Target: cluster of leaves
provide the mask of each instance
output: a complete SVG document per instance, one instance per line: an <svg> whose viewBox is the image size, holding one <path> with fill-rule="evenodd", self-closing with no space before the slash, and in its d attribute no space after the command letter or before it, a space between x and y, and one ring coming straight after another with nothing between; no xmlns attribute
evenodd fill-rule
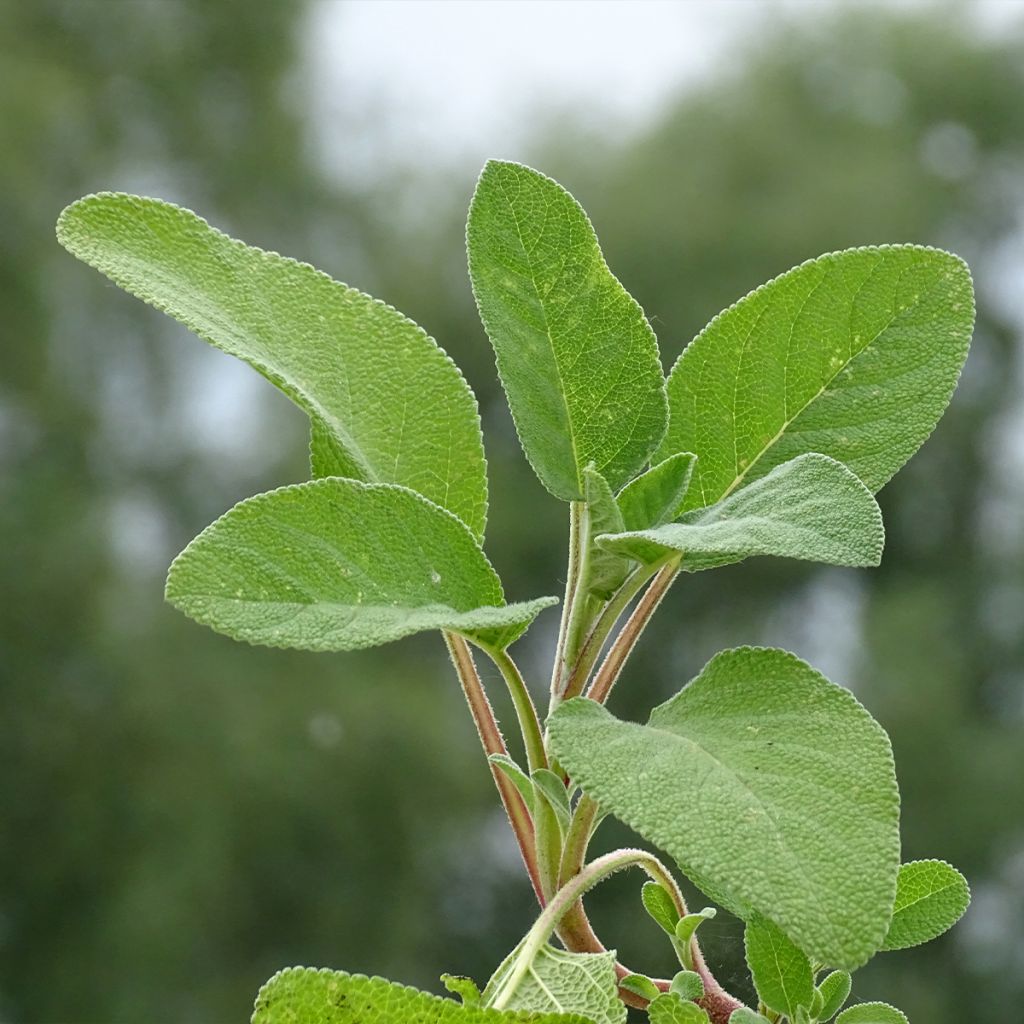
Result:
<svg viewBox="0 0 1024 1024"><path fill-rule="evenodd" d="M963 876L939 860L900 865L898 792L889 738L852 695L785 650L747 648L723 652L643 725L618 720L603 706L639 633L675 577L765 554L852 567L878 564L885 536L874 495L929 436L955 388L973 327L973 293L965 264L945 252L909 245L854 249L813 259L759 288L715 318L664 376L655 336L640 307L609 271L584 210L554 181L519 164L490 162L480 178L468 222L469 274L524 451L544 487L570 505L570 565L545 723L507 649L555 598L508 603L482 547L487 513L486 467L476 400L456 366L425 332L392 308L303 264L233 241L190 212L158 200L111 193L85 197L60 215L58 238L72 253L272 381L310 416L311 480L242 501L199 535L169 569L166 597L190 617L238 640L318 651L354 650L429 630L443 631L544 912L482 992L465 980L449 979L462 1003L343 973L291 970L272 978L257 1000L256 1022L528 1021L544 1024L622 1024L626 999L646 1007L654 1024L839 1021L843 1024L892 1024L906 1018L885 1004L845 1005L853 971L877 952L928 942L958 920L970 897ZM667 933L684 969L669 982L628 973L584 931L565 927L584 892L610 872L633 864L649 871L643 904ZM714 901L746 922L746 953L761 1005L747 1008L722 990L704 962L695 935L712 910L689 913L660 861L637 850L586 863L587 843L603 814L613 814L665 853ZM526 769L507 755L466 643L496 661L516 703L527 756ZM557 929L567 950L549 944Z"/></svg>

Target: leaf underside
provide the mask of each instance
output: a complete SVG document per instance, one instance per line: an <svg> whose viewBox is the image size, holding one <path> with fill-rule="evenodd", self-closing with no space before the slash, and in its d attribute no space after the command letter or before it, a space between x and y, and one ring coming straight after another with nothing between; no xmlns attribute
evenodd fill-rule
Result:
<svg viewBox="0 0 1024 1024"><path fill-rule="evenodd" d="M741 648L718 654L680 694L654 710L647 726L617 720L603 707L581 698L566 703L551 716L550 731L555 756L576 782L604 808L673 856L686 874L712 898L747 920L756 912L773 921L810 957L836 966L859 967L881 946L889 923L899 862L899 801L891 750L886 734L850 694L789 653L773 649Z"/></svg>
<svg viewBox="0 0 1024 1024"><path fill-rule="evenodd" d="M922 944L941 935L955 924L966 910L970 902L970 889L964 876L949 864L939 860L922 860L902 865L899 873L893 916L883 950L898 950Z"/></svg>
<svg viewBox="0 0 1024 1024"><path fill-rule="evenodd" d="M589 219L574 198L553 180L520 164L490 160L482 172L470 209L467 231L470 276L480 315L496 354L498 370L526 456L546 489L566 501L583 499L583 471L591 462L616 491L644 466L664 433L668 415L665 386L654 334L640 307L608 270Z"/></svg>
<svg viewBox="0 0 1024 1024"><path fill-rule="evenodd" d="M676 994L668 993L660 996L649 1004L648 1013L651 1024L706 1024L709 1020L707 1012L693 1002L685 1000Z"/></svg>
<svg viewBox="0 0 1024 1024"><path fill-rule="evenodd" d="M395 483L411 488L461 518L479 541L483 537L487 503L486 470L476 400L457 367L422 329L389 306L332 279L310 266L245 244L227 236L190 211L162 201L117 193L103 193L82 198L62 212L57 230L59 240L73 255L99 270L125 290L170 315L212 345L247 362L291 398L311 417L313 474L340 475L367 482Z"/></svg>
<svg viewBox="0 0 1024 1024"><path fill-rule="evenodd" d="M251 1024L592 1024L587 1018L574 1014L504 1012L459 1003L379 978L373 978L336 971L295 967L280 971L262 987L256 1000Z"/></svg>
<svg viewBox="0 0 1024 1024"><path fill-rule="evenodd" d="M239 640L265 645L320 651L354 650L391 641L417 632L439 629L455 631L490 646L505 647L520 635L543 608L555 602L553 598L506 606L498 578L470 532L457 518L412 491L392 485L370 485L335 477L282 488L241 502L195 538L171 565L165 590L169 601L195 620Z"/></svg>
<svg viewBox="0 0 1024 1024"><path fill-rule="evenodd" d="M769 474L710 507L687 512L682 522L666 524L650 530L604 536L597 541L602 547L650 564L671 550L684 554L680 567L691 572L732 563L754 555L774 555L844 566L878 565L884 543L884 529L880 511L871 493L849 469L825 455L807 454L774 468Z"/></svg>
<svg viewBox="0 0 1024 1024"><path fill-rule="evenodd" d="M938 250L910 245L848 249L812 260L768 282L716 317L681 354L669 376L670 423L655 458L683 451L696 453L698 461L686 504L687 509L710 505L780 464L807 452L821 452L845 464L874 492L883 486L928 437L949 401L968 350L975 314L970 272L959 258Z"/></svg>

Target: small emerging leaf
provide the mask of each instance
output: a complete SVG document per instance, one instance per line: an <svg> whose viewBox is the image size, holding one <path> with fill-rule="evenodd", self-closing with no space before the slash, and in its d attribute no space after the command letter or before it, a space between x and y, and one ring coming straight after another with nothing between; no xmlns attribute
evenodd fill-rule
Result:
<svg viewBox="0 0 1024 1024"><path fill-rule="evenodd" d="M373 483L405 485L459 516L479 541L483 537L487 502L486 470L476 400L457 367L422 329L389 306L335 281L311 266L245 244L227 236L190 211L163 201L116 193L103 193L82 198L62 212L57 227L58 239L71 253L135 296L175 318L208 343L248 363L309 414L313 429L313 469L319 475L339 475Z"/></svg>
<svg viewBox="0 0 1024 1024"><path fill-rule="evenodd" d="M648 913L669 935L674 937L676 925L680 918L679 913L670 895L664 887L652 880L644 884L641 891L641 896L643 904Z"/></svg>
<svg viewBox="0 0 1024 1024"><path fill-rule="evenodd" d="M629 560L614 552L594 545L594 538L603 534L621 532L625 528L618 504L606 480L591 466L584 470L584 490L588 528L586 532L587 548L583 562L582 586L588 591L603 599L609 598L618 588L628 575L631 565Z"/></svg>
<svg viewBox="0 0 1024 1024"><path fill-rule="evenodd" d="M970 889L964 876L949 864L939 860L922 860L902 865L897 882L897 890L893 916L883 950L898 950L928 942L944 933L958 921L970 904Z"/></svg>
<svg viewBox="0 0 1024 1024"><path fill-rule="evenodd" d="M440 979L448 991L459 996L463 1004L467 1006L479 1006L481 1002L481 992L478 985L470 978L446 973L441 975Z"/></svg>
<svg viewBox="0 0 1024 1024"><path fill-rule="evenodd" d="M251 1024L420 1024L594 1024L584 1016L575 1014L502 1012L440 997L379 978L373 978L336 971L295 967L280 971L262 987L257 997Z"/></svg>
<svg viewBox="0 0 1024 1024"><path fill-rule="evenodd" d="M746 1007L742 1007L733 1011L729 1018L729 1024L769 1024L768 1019L756 1012Z"/></svg>
<svg viewBox="0 0 1024 1024"><path fill-rule="evenodd" d="M621 979L619 983L620 988L628 991L649 1001L653 1001L662 994L651 978L642 975L632 974Z"/></svg>
<svg viewBox="0 0 1024 1024"><path fill-rule="evenodd" d="M698 927L706 921L714 918L717 913L716 909L708 907L696 913L688 914L677 922L674 931L676 939L682 944L689 944Z"/></svg>
<svg viewBox="0 0 1024 1024"><path fill-rule="evenodd" d="M534 801L535 793L533 784L529 776L512 758L504 754L493 754L488 757L488 761L497 768L513 782L523 799L531 815L534 815Z"/></svg>
<svg viewBox="0 0 1024 1024"><path fill-rule="evenodd" d="M344 651L377 645L426 630L450 630L491 646L505 647L521 634L550 599L505 606L498 577L468 530L457 518L408 489L389 485L370 485L339 478L327 478L258 495L238 504L194 539L171 566L165 591L169 601L192 618L234 638L260 644L318 651Z"/></svg>
<svg viewBox="0 0 1024 1024"><path fill-rule="evenodd" d="M583 499L583 471L591 462L616 490L641 469L664 434L667 418L665 387L655 336L641 309L607 268L589 219L574 198L552 179L520 164L490 160L484 168L472 201L467 228L469 270L480 315L496 354L498 369L525 454L545 487L566 502Z"/></svg>
<svg viewBox="0 0 1024 1024"><path fill-rule="evenodd" d="M705 1010L691 1001L687 1001L679 995L674 993L667 993L661 995L648 1006L648 1013L651 1024L708 1024L709 1018Z"/></svg>
<svg viewBox="0 0 1024 1024"><path fill-rule="evenodd" d="M699 457L686 505L688 509L710 505L795 456L819 451L847 465L874 492L881 488L929 436L949 401L970 343L974 317L974 299L969 271L959 257L912 244L852 249L813 259L765 284L713 319L679 357L669 376L670 425L656 457L691 451Z"/></svg>
<svg viewBox="0 0 1024 1024"><path fill-rule="evenodd" d="M688 513L680 523L670 523L651 530L600 537L599 545L649 564L672 550L685 554L680 567L691 572L739 561L751 555L773 555L847 566L878 565L885 539L880 510L870 492L850 470L824 455L808 454L776 467L769 474L713 506Z"/></svg>
<svg viewBox="0 0 1024 1024"><path fill-rule="evenodd" d="M822 1006L818 1014L818 1019L823 1022L831 1020L845 1004L850 994L852 986L852 977L847 971L838 970L831 973L823 979L817 989L822 999Z"/></svg>
<svg viewBox="0 0 1024 1024"><path fill-rule="evenodd" d="M498 968L484 989L483 1000L489 1006L501 992L506 1008L539 1013L563 1013L580 1014L596 1024L624 1024L627 1014L625 1005L618 996L614 952L595 954L570 953L549 945L542 946L508 1000L505 987L516 968L523 951L522 942Z"/></svg>
<svg viewBox="0 0 1024 1024"><path fill-rule="evenodd" d="M756 911L776 922L806 953L819 961L849 968L861 965L881 946L889 925L899 864L899 802L891 749L885 733L848 691L833 684L797 657L781 650L742 648L718 654L680 694L654 710L647 726L617 720L603 706L581 698L563 703L548 720L553 753L587 795L676 859L684 873L717 902L748 920Z"/></svg>
<svg viewBox="0 0 1024 1024"><path fill-rule="evenodd" d="M759 915L747 922L745 933L745 947L746 957L760 1000L769 1008L793 1019L799 1007L810 1007L815 991L813 973L808 957L773 923Z"/></svg>
<svg viewBox="0 0 1024 1024"><path fill-rule="evenodd" d="M677 519L682 512L684 501L692 476L696 457L688 452L671 456L655 465L626 485L616 498L626 531L638 531L652 529Z"/></svg>
<svg viewBox="0 0 1024 1024"><path fill-rule="evenodd" d="M842 1012L836 1019L836 1024L909 1024L908 1018L899 1010L888 1004L880 1002L869 1002L852 1006Z"/></svg>
<svg viewBox="0 0 1024 1024"><path fill-rule="evenodd" d="M705 988L701 976L692 970L684 970L677 973L672 979L670 991L685 1000L696 1001L704 996Z"/></svg>
<svg viewBox="0 0 1024 1024"><path fill-rule="evenodd" d="M571 816L571 810L568 792L564 783L551 769L539 768L530 773L535 790L539 797L545 799L554 812L560 827L563 831L568 828Z"/></svg>

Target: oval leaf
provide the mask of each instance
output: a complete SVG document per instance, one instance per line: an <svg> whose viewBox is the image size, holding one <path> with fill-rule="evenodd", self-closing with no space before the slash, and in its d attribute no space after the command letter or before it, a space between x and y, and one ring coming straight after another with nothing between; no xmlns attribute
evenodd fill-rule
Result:
<svg viewBox="0 0 1024 1024"><path fill-rule="evenodd" d="M651 529L677 519L682 512L685 497L691 480L696 457L688 453L680 453L670 457L652 467L625 486L616 498L626 531L637 531Z"/></svg>
<svg viewBox="0 0 1024 1024"><path fill-rule="evenodd" d="M923 944L941 935L955 924L965 912L970 902L970 889L964 876L952 866L940 860L922 860L902 865L899 873L893 916L883 950L897 950Z"/></svg>
<svg viewBox="0 0 1024 1024"><path fill-rule="evenodd" d="M827 975L818 987L818 992L821 998L822 1005L817 1015L818 1020L824 1022L831 1020L846 1002L849 997L852 986L852 978L848 972L839 970Z"/></svg>
<svg viewBox="0 0 1024 1024"><path fill-rule="evenodd" d="M761 916L757 916L747 923L745 931L745 954L758 995L766 1007L794 1019L800 1007L809 1007L813 1000L815 988L811 965L806 955L774 924Z"/></svg>
<svg viewBox="0 0 1024 1024"><path fill-rule="evenodd" d="M683 552L682 569L696 571L739 561L751 555L773 555L846 566L878 565L884 543L884 529L880 511L871 493L849 469L825 455L807 454L775 468L768 475L710 507L689 512L680 523L671 523L649 530L600 537L599 546L648 563L671 551Z"/></svg>
<svg viewBox="0 0 1024 1024"><path fill-rule="evenodd" d="M674 992L661 995L650 1004L647 1010L651 1024L708 1024L709 1018L707 1013L704 1009Z"/></svg>
<svg viewBox="0 0 1024 1024"><path fill-rule="evenodd" d="M452 630L488 646L504 647L518 637L550 599L505 606L498 577L467 528L456 517L409 490L392 485L370 485L334 477L282 488L241 502L201 533L174 561L167 576L167 600L195 620L241 641L317 651L344 651L373 646L426 630Z"/></svg>
<svg viewBox="0 0 1024 1024"><path fill-rule="evenodd" d="M908 1018L899 1010L888 1004L880 1002L869 1002L852 1006L842 1012L836 1019L836 1024L909 1024Z"/></svg>
<svg viewBox="0 0 1024 1024"><path fill-rule="evenodd" d="M860 966L881 946L890 920L899 861L899 801L891 749L885 733L849 692L833 684L801 660L782 650L742 648L718 654L680 694L653 711L648 726L618 721L603 707L582 698L562 704L549 721L555 757L586 793L650 841L668 851L690 877L714 899L747 919L756 911L774 921L810 957L842 967Z"/></svg>
<svg viewBox="0 0 1024 1024"><path fill-rule="evenodd" d="M207 342L247 362L310 414L313 426L313 472L407 486L459 516L479 540L483 536L487 504L486 471L476 401L457 367L422 329L389 306L338 282L310 266L239 242L216 230L196 214L166 202L118 193L102 193L81 199L61 213L57 230L59 241L73 254L129 292L175 318Z"/></svg>
<svg viewBox="0 0 1024 1024"><path fill-rule="evenodd" d="M546 489L564 501L583 499L583 471L590 462L616 490L644 466L664 433L667 419L665 388L655 336L641 309L607 268L589 219L574 198L556 182L518 163L491 161L484 168L470 207L467 234L470 275L481 318L496 354L498 369L526 456Z"/></svg>
<svg viewBox="0 0 1024 1024"><path fill-rule="evenodd" d="M820 451L847 465L873 491L880 489L928 437L948 403L967 353L975 315L969 270L957 256L929 248L901 245L853 249L829 254L803 264L755 290L714 319L683 352L669 376L670 425L656 457L664 458L677 452L696 452L698 461L686 508L706 507L799 454Z"/></svg>
<svg viewBox="0 0 1024 1024"><path fill-rule="evenodd" d="M444 1024L593 1024L587 1018L574 1014L504 1012L443 998L379 978L373 978L336 971L295 967L280 971L262 987L257 997L251 1024L354 1024L357 1020L361 1024Z"/></svg>

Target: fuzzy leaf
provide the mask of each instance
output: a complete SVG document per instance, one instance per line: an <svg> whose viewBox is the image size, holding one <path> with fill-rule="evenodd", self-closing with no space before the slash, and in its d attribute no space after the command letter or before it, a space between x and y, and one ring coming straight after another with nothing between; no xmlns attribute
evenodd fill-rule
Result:
<svg viewBox="0 0 1024 1024"><path fill-rule="evenodd" d="M704 995L705 991L703 980L699 974L691 970L682 970L673 977L669 990L683 999L694 1001L701 999Z"/></svg>
<svg viewBox="0 0 1024 1024"><path fill-rule="evenodd" d="M836 1024L909 1024L908 1019L901 1011L888 1004L880 1002L868 1002L854 1005L843 1011L836 1019Z"/></svg>
<svg viewBox="0 0 1024 1024"><path fill-rule="evenodd" d="M651 1024L708 1024L709 1018L705 1010L693 1002L686 1000L676 993L666 993L651 1002L648 1008L648 1013Z"/></svg>
<svg viewBox="0 0 1024 1024"><path fill-rule="evenodd" d="M891 750L886 734L846 689L836 686L792 654L774 649L740 648L719 654L674 698L654 710L647 726L617 720L602 706L581 698L564 703L549 722L554 755L584 791L644 837L667 851L707 894L746 920L756 912L772 920L812 958L842 967L860 966L881 946L889 923L899 862L899 801Z"/></svg>
<svg viewBox="0 0 1024 1024"><path fill-rule="evenodd" d="M336 971L295 967L280 971L262 987L257 997L251 1024L595 1024L585 1017L575 1014L503 1012L457 1002L379 978L373 978Z"/></svg>
<svg viewBox="0 0 1024 1024"><path fill-rule="evenodd" d="M571 953L546 945L539 950L506 1006L510 1008L538 1013L579 1013L597 1024L624 1024L627 1014L625 1005L618 996L614 953L589 954ZM483 995L485 1004L493 1001L514 969L522 952L522 942L501 964L486 986Z"/></svg>
<svg viewBox="0 0 1024 1024"><path fill-rule="evenodd" d="M590 465L584 471L584 492L586 504L588 549L583 564L584 571L580 582L586 591L604 599L609 598L624 581L630 570L630 560L610 550L596 546L593 542L598 535L623 532L625 526L617 503L608 482Z"/></svg>
<svg viewBox="0 0 1024 1024"><path fill-rule="evenodd" d="M830 1020L836 1015L846 1002L849 997L852 986L852 978L848 972L839 970L833 972L826 976L818 987L822 1002L822 1007L817 1016L819 1021L825 1022Z"/></svg>
<svg viewBox="0 0 1024 1024"><path fill-rule="evenodd" d="M687 453L681 453L672 456L655 465L626 485L616 498L624 524L623 530L636 531L651 529L675 520L681 514L685 497L691 480L696 457Z"/></svg>
<svg viewBox="0 0 1024 1024"><path fill-rule="evenodd" d="M671 550L683 553L682 568L691 572L736 562L753 555L773 555L846 566L878 565L884 543L884 530L880 511L871 493L849 469L825 455L808 454L776 467L767 475L708 508L690 511L680 523L670 523L650 530L600 537L599 546L650 564Z"/></svg>
<svg viewBox="0 0 1024 1024"><path fill-rule="evenodd" d="M563 832L568 829L572 813L568 791L561 778L548 768L538 768L533 771L530 776L536 793L539 798L545 800L551 808Z"/></svg>
<svg viewBox="0 0 1024 1024"><path fill-rule="evenodd" d="M815 988L811 965L806 955L774 924L761 916L756 916L747 923L745 933L745 947L746 959L760 999L768 1008L794 1019L799 1007L808 1007L812 1004Z"/></svg>
<svg viewBox="0 0 1024 1024"><path fill-rule="evenodd" d="M474 980L468 977L446 973L439 976L446 989L453 994L458 996L464 1005L475 1006L480 1005L482 993Z"/></svg>
<svg viewBox="0 0 1024 1024"><path fill-rule="evenodd" d="M638 974L630 974L621 979L619 983L620 988L653 1002L661 994L653 980L646 976Z"/></svg>
<svg viewBox="0 0 1024 1024"><path fill-rule="evenodd" d="M883 950L897 950L923 944L941 935L955 924L966 910L970 902L970 889L964 876L952 866L940 860L922 860L902 865L897 882L897 890L893 916Z"/></svg>
<svg viewBox="0 0 1024 1024"><path fill-rule="evenodd" d="M534 785L529 775L509 756L505 754L492 754L487 758L491 764L499 769L516 787L522 797L532 817L534 813L534 802L535 794Z"/></svg>
<svg viewBox="0 0 1024 1024"><path fill-rule="evenodd" d="M883 486L929 436L949 401L968 350L974 319L973 292L968 267L956 256L937 250L909 245L849 249L810 260L757 289L715 318L683 352L669 376L670 426L656 458L686 451L696 453L698 461L686 508L707 507L780 464L807 452L822 452L845 464L874 492Z"/></svg>
<svg viewBox="0 0 1024 1024"><path fill-rule="evenodd" d="M478 540L483 537L487 503L486 471L476 401L457 367L424 331L390 306L337 282L309 265L235 241L190 211L163 201L116 193L102 193L80 199L61 214L56 232L68 250L129 292L175 318L207 342L247 362L305 410L312 420L312 464L316 475L340 475L364 481L401 484L415 490L463 519Z"/></svg>
<svg viewBox="0 0 1024 1024"><path fill-rule="evenodd" d="M669 935L674 937L676 925L680 919L679 913L670 895L664 887L653 881L645 882L640 893L643 905L648 913L663 929Z"/></svg>
<svg viewBox="0 0 1024 1024"><path fill-rule="evenodd" d="M583 471L591 462L616 490L644 466L666 430L667 410L664 381L655 336L640 307L608 270L589 219L575 199L556 182L520 164L490 160L483 170L470 209L467 231L470 276L481 318L496 353L498 369L525 454L545 487L557 497L567 501L583 499Z"/></svg>
<svg viewBox="0 0 1024 1024"><path fill-rule="evenodd" d="M740 1007L732 1012L729 1018L729 1024L769 1024L766 1018L760 1014L746 1007Z"/></svg>
<svg viewBox="0 0 1024 1024"><path fill-rule="evenodd" d="M408 489L390 485L371 485L338 478L327 478L258 495L238 504L194 539L170 566L166 594L169 601L192 618L234 638L252 643L319 651L341 651L373 646L426 630L448 629L490 646L503 647L514 641L553 598L505 606L499 579L468 529L457 518Z"/></svg>

